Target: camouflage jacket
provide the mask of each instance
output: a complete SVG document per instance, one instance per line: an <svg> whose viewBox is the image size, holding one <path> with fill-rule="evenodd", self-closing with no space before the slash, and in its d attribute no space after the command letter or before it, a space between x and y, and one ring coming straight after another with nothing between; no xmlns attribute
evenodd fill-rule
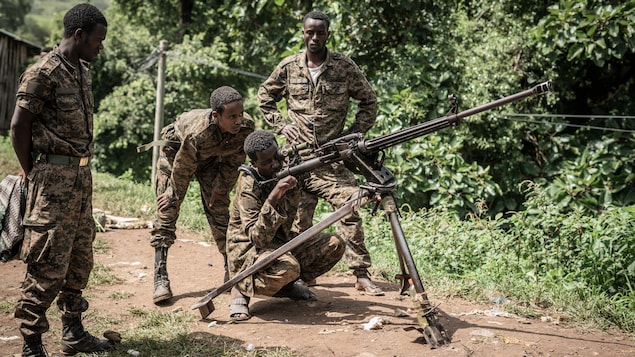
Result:
<svg viewBox="0 0 635 357"><path fill-rule="evenodd" d="M276 249L292 239L297 235L291 229L300 198L300 192L297 188L287 191L277 203L275 207L270 205L267 199L275 183L261 186L257 184L252 176L243 174L239 180L236 194L233 200L227 234L227 252L230 272L233 276L252 265L261 251Z"/></svg>
<svg viewBox="0 0 635 357"><path fill-rule="evenodd" d="M232 189L239 175L238 167L245 162L246 155L243 148L244 140L255 129L255 123L249 114L245 113L242 127L238 134L221 133L217 125L210 109L197 109L182 114L178 117L173 125L173 137L162 136L165 140L177 140L181 144L175 157L168 190L172 190L172 197L175 202L182 202L185 196L190 181L197 169L207 165L215 165L219 171L215 181L210 183L219 194L228 194Z"/></svg>
<svg viewBox="0 0 635 357"><path fill-rule="evenodd" d="M376 94L357 65L345 55L329 51L314 86L306 62L305 52L289 56L280 63L265 82L260 87L258 93L259 106L266 120L276 133L280 133L283 127L290 123L297 125L301 132L299 141L313 143L319 145L342 135L346 121L350 98L358 100L358 108L354 121L349 127L349 131L366 133L375 122L377 109ZM286 98L289 120L285 120L277 107L277 102Z"/></svg>
<svg viewBox="0 0 635 357"><path fill-rule="evenodd" d="M19 86L16 96L16 105L38 115L32 127L33 152L75 156L89 156L93 154L93 101L90 72L84 62L80 62L80 69L70 63L56 46L53 50L25 71L21 77Z"/></svg>

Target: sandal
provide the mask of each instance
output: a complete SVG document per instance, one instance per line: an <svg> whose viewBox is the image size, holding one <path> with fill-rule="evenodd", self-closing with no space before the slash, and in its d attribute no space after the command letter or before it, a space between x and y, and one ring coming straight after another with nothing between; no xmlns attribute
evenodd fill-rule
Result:
<svg viewBox="0 0 635 357"><path fill-rule="evenodd" d="M277 297L286 297L296 301L302 300L307 301L317 301L317 295L307 287L297 283L293 282L285 286L275 294L272 296Z"/></svg>
<svg viewBox="0 0 635 357"><path fill-rule="evenodd" d="M244 321L250 319L249 308L248 306L249 302L247 298L242 297L232 298L230 305L230 319L233 321Z"/></svg>
<svg viewBox="0 0 635 357"><path fill-rule="evenodd" d="M359 270L354 272L354 274L357 278L355 286L356 290L360 291L367 295L374 296L384 296L385 294L381 288L377 286L373 283L368 275L365 270Z"/></svg>

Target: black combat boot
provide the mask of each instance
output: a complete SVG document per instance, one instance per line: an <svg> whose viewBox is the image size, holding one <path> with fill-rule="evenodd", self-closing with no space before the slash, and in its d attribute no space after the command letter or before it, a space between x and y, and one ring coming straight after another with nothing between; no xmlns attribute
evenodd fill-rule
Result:
<svg viewBox="0 0 635 357"><path fill-rule="evenodd" d="M79 353L92 353L103 352L111 349L114 347L114 343L108 340L103 340L96 337L84 330L80 316L76 317L68 317L62 316L63 330L62 343L62 352L67 356Z"/></svg>
<svg viewBox="0 0 635 357"><path fill-rule="evenodd" d="M40 334L39 334L23 338L24 339L22 354L23 357L47 357L47 354L43 346L41 336Z"/></svg>
<svg viewBox="0 0 635 357"><path fill-rule="evenodd" d="M173 297L167 271L167 259L168 247L155 247L155 266L154 285L155 289L153 295L153 301L155 304L163 302Z"/></svg>

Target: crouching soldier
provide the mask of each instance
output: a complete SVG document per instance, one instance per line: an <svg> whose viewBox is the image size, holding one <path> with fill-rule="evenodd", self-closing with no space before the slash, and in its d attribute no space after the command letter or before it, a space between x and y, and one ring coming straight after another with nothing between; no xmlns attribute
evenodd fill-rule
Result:
<svg viewBox="0 0 635 357"><path fill-rule="evenodd" d="M254 167L249 174L243 174L239 181L232 207L228 231L227 248L229 271L233 277L297 236L291 229L295 218L300 196L296 178L291 175L273 183L260 185L257 181L273 178L281 168L281 161L277 155L278 147L275 137L271 132L258 130L249 135L244 144L244 149ZM335 233L321 233L303 244L278 258L265 268L243 280L233 287L231 293L230 318L237 321L250 319L248 304L251 296L258 295L289 298L295 300L315 300L316 296L309 288L295 282L299 279L309 281L329 271L342 258L347 244Z"/></svg>

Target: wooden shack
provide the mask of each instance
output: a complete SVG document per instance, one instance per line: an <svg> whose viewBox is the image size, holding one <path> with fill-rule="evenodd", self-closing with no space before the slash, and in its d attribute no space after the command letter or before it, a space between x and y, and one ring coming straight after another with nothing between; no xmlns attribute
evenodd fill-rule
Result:
<svg viewBox="0 0 635 357"><path fill-rule="evenodd" d="M7 135L10 127L10 123L15 104L15 96L20 76L34 56L38 56L40 52L41 46L34 44L6 31L0 29L0 135Z"/></svg>

